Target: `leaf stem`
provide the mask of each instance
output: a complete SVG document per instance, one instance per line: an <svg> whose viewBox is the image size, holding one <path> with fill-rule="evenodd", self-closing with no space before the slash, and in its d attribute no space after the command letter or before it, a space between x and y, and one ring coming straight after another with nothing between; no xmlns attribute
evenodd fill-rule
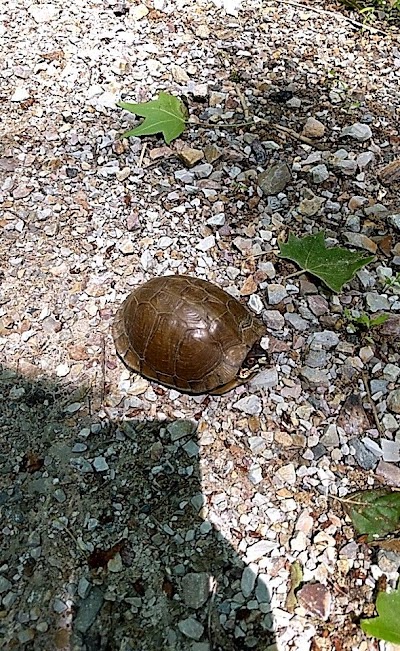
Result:
<svg viewBox="0 0 400 651"><path fill-rule="evenodd" d="M228 123L224 123L198 122L187 122L187 124L193 125L198 127L211 128L215 129L218 128L239 128L245 126L251 126L257 124L253 121L255 120L251 120L246 122Z"/></svg>
<svg viewBox="0 0 400 651"><path fill-rule="evenodd" d="M362 373L361 376L362 380L367 396L371 409L375 423L379 433L383 437L384 434L382 426L379 419L375 404L372 398L370 390L368 383L368 379L365 373Z"/></svg>
<svg viewBox="0 0 400 651"><path fill-rule="evenodd" d="M292 278L299 276L304 273L308 273L305 271L307 270L301 269L288 275L284 277L284 279L285 281Z"/></svg>
<svg viewBox="0 0 400 651"><path fill-rule="evenodd" d="M255 115L252 120L243 122L231 123L225 123L195 122L193 123L187 122L187 124L194 124L195 126L215 129L218 128L238 128L246 126L256 126L258 122L267 125L271 128L286 134L297 140L298 140L318 150L324 150L326 147L303 135L298 133L292 129L275 123L272 123L268 120Z"/></svg>

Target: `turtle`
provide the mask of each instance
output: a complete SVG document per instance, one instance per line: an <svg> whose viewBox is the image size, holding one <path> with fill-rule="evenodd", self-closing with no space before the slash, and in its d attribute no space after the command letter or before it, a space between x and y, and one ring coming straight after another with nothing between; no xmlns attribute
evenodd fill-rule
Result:
<svg viewBox="0 0 400 651"><path fill-rule="evenodd" d="M235 298L213 283L187 275L169 275L162 277L155 277L140 285L131 292L117 310L112 329L117 354L128 368L151 380L184 393L220 395L243 383L256 373L245 374L241 373L249 354L266 331L265 325Z"/></svg>

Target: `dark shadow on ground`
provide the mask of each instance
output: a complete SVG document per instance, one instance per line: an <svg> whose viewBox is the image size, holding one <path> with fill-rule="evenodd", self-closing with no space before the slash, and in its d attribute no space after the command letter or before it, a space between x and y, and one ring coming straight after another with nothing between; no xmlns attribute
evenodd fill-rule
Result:
<svg viewBox="0 0 400 651"><path fill-rule="evenodd" d="M247 567L224 537L207 521L207 505L201 487L195 424L187 421L164 422L128 420L120 423L95 418L95 402L83 387L62 386L58 381L32 381L0 366L0 501L1 511L0 580L2 648L35 651L156 651L160 649L204 651L225 651L241 649L267 650L275 641L268 589L262 578Z"/></svg>

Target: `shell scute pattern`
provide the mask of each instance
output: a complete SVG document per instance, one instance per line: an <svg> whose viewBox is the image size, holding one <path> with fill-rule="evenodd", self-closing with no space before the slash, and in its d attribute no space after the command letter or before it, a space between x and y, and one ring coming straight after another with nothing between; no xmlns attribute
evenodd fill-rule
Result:
<svg viewBox="0 0 400 651"><path fill-rule="evenodd" d="M126 365L132 370L140 373L149 379L188 393L222 393L241 383L238 374L247 354L254 344L265 332L265 327L244 305L215 285L203 280L186 276L168 276L152 279L132 291L118 310L113 327L113 334L117 352Z"/></svg>

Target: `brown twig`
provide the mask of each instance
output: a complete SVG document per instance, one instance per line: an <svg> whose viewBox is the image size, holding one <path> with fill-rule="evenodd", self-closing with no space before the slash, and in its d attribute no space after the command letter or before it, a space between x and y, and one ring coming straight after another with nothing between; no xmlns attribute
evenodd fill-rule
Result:
<svg viewBox="0 0 400 651"><path fill-rule="evenodd" d="M192 123L199 127L212 128L240 128L246 126L256 126L258 122L269 126L272 130L274 129L281 132L314 148L320 150L326 149L326 147L303 135L298 133L292 129L275 123L271 123L266 119L256 116L253 119L245 122L231 123L212 123L208 122Z"/></svg>
<svg viewBox="0 0 400 651"><path fill-rule="evenodd" d="M389 34L384 31L356 20L333 11L327 10L320 8L303 4L298 3L293 0L279 0L279 4L284 4L292 6L298 9L302 9L311 11L322 15L326 15L332 17L336 19L340 19L353 25L361 28L371 32L381 34L385 36L389 36Z"/></svg>
<svg viewBox="0 0 400 651"><path fill-rule="evenodd" d="M287 280L301 275L307 273L305 270L301 269L286 276L282 279L286 281Z"/></svg>
<svg viewBox="0 0 400 651"><path fill-rule="evenodd" d="M312 139L302 135L290 128L275 124L270 125L277 130L287 134L296 139L319 150L323 150L326 148L318 143L315 143ZM258 119L267 124L269 122L258 117Z"/></svg>
<svg viewBox="0 0 400 651"><path fill-rule="evenodd" d="M229 123L213 122L190 122L189 124L199 127L210 128L240 128L246 126L253 126L256 124L254 120L250 120L246 122Z"/></svg>
<svg viewBox="0 0 400 651"><path fill-rule="evenodd" d="M142 148L139 159L138 163L138 167L141 168L143 160L147 146L147 144L148 143L144 142Z"/></svg>
<svg viewBox="0 0 400 651"><path fill-rule="evenodd" d="M368 379L365 374L366 373L362 373L361 375L365 389L371 409L377 429L382 437L384 433L380 422L374 401L373 402L368 383Z"/></svg>
<svg viewBox="0 0 400 651"><path fill-rule="evenodd" d="M101 385L101 405L105 404L104 403L106 390L106 354L105 337L106 336L102 335L101 344L101 372L102 376Z"/></svg>
<svg viewBox="0 0 400 651"><path fill-rule="evenodd" d="M212 621L211 623L212 615L212 611L216 595L217 586L217 582L215 578L212 578L211 593L208 605L207 626L207 633L210 647L210 651L212 651L213 647L212 632Z"/></svg>
<svg viewBox="0 0 400 651"><path fill-rule="evenodd" d="M239 98L241 105L243 109L244 116L247 120L249 117L249 111L247 103L245 98L239 87L239 85L235 83L234 85L235 89L236 92Z"/></svg>

